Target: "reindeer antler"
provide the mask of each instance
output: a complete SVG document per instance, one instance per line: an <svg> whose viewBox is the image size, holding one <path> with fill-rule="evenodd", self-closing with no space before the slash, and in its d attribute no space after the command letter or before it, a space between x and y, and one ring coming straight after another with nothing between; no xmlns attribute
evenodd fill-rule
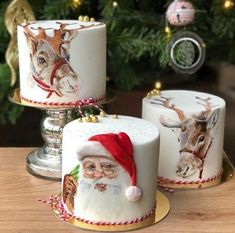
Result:
<svg viewBox="0 0 235 233"><path fill-rule="evenodd" d="M205 109L204 113L207 114L210 112L212 107L210 102L211 98L209 97L204 99L200 97L194 97L197 99L203 102L196 102L199 104L205 107Z"/></svg>
<svg viewBox="0 0 235 233"><path fill-rule="evenodd" d="M45 34L45 30L51 29L53 28L45 28L47 29L39 27L37 28L32 28L32 26L30 30L29 25L31 25L31 23L28 23L23 26L24 30L24 32L28 35L33 39L36 41L43 40L41 39L46 39L47 37L46 32ZM36 31L39 33L35 34L31 31L36 30L38 30Z"/></svg>
<svg viewBox="0 0 235 233"><path fill-rule="evenodd" d="M186 117L183 111L175 107L175 105L169 102L174 98L169 98L161 96L159 97L162 99L154 99L154 101L159 101L157 102L150 102L153 104L164 106L166 108L168 108L174 110L177 114L180 120L183 121L187 118Z"/></svg>
<svg viewBox="0 0 235 233"><path fill-rule="evenodd" d="M69 44L75 35L71 36L68 36L70 37L65 39L63 37L65 33L70 33L68 34L71 35L74 30L69 30L65 27L72 24L69 24L57 22L55 22L60 25L59 28L60 29L54 29L54 33L53 36L49 36L46 34L46 30L53 30L53 28L41 28L43 27L33 28L34 27L29 28L29 25L33 25L29 23L25 25L24 26L24 32L33 40L37 42L41 40L47 40L49 44L53 47L54 50L59 56L61 52L60 50L62 44ZM35 34L31 31L36 30L37 30L37 34Z"/></svg>
<svg viewBox="0 0 235 233"><path fill-rule="evenodd" d="M198 97L194 97L197 99L201 101L201 102L198 101L197 103L205 107L205 111L202 111L200 115L199 114L199 118L204 117L202 118L207 118L210 113L211 112L213 107L218 106L216 105L212 105L210 101L211 101L211 98L209 97L202 99L204 98Z"/></svg>

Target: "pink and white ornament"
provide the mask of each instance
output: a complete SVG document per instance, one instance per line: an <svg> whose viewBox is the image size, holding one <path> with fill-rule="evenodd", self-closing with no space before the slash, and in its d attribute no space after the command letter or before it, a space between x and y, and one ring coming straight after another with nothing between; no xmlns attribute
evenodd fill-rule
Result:
<svg viewBox="0 0 235 233"><path fill-rule="evenodd" d="M174 26L185 26L193 22L195 15L195 10L193 6L190 2L183 0L174 0L169 6L166 13L166 17L169 23Z"/></svg>

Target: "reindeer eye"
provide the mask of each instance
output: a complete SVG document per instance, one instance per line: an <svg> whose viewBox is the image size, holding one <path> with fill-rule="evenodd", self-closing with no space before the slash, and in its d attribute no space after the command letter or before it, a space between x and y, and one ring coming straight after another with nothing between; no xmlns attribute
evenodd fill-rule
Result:
<svg viewBox="0 0 235 233"><path fill-rule="evenodd" d="M186 131L186 126L184 125L181 126L181 130L182 132Z"/></svg>
<svg viewBox="0 0 235 233"><path fill-rule="evenodd" d="M201 135L203 136L200 136L198 140L199 142L203 142L205 140L205 136Z"/></svg>
<svg viewBox="0 0 235 233"><path fill-rule="evenodd" d="M46 61L44 57L39 56L38 59L37 59L39 64L43 64L47 62Z"/></svg>

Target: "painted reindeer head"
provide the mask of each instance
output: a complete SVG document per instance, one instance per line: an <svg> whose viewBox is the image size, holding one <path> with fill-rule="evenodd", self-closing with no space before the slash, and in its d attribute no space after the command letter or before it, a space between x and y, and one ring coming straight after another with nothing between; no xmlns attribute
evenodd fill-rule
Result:
<svg viewBox="0 0 235 233"><path fill-rule="evenodd" d="M54 93L60 96L74 96L78 92L79 88L79 83L77 74L73 70L69 63L69 55L68 51L71 40L76 36L76 30L67 30L65 27L70 24L64 24L57 22L55 22L59 25L59 29L54 29L53 32L51 28L43 28L39 27L34 29L29 23L24 26L24 31L27 41L28 46L30 50L30 55L32 66L32 77L38 86L48 93L47 99ZM49 36L48 33L49 31L53 34Z"/></svg>
<svg viewBox="0 0 235 233"><path fill-rule="evenodd" d="M174 122L161 116L160 119L161 124L166 127L176 129L176 128L180 129L180 134L178 139L180 143L180 156L179 161L177 165L176 174L181 177L185 178L193 176L197 172L199 172L199 178L202 178L203 167L205 158L212 143L212 137L210 131L215 125L218 119L219 113L219 109L212 111L212 106L210 103L210 98L203 99L198 97L195 98L199 101L197 103L205 107L205 111L203 111L199 114L186 117L184 112L171 103L172 98L166 98L161 95L159 99L154 99L153 104L161 105L176 112L179 118L179 121Z"/></svg>

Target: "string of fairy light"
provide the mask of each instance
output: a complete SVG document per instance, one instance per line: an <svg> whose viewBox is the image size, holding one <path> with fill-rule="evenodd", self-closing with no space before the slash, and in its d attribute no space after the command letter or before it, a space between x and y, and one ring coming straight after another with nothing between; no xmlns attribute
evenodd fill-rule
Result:
<svg viewBox="0 0 235 233"><path fill-rule="evenodd" d="M230 9L234 7L234 1L232 0L225 0L224 3L224 8L226 9Z"/></svg>
<svg viewBox="0 0 235 233"><path fill-rule="evenodd" d="M235 5L234 0L224 0L223 4L223 8L225 8L227 10L232 9L234 6ZM171 38L172 34L170 27L169 28L168 23L166 19L166 24L164 30L165 33L167 38ZM82 5L83 1L84 0L72 0L73 6L78 7L80 7ZM114 9L115 10L118 6L118 1L114 1L113 0L112 5ZM90 21L88 20L83 20L86 21ZM93 18L92 19L93 21Z"/></svg>

